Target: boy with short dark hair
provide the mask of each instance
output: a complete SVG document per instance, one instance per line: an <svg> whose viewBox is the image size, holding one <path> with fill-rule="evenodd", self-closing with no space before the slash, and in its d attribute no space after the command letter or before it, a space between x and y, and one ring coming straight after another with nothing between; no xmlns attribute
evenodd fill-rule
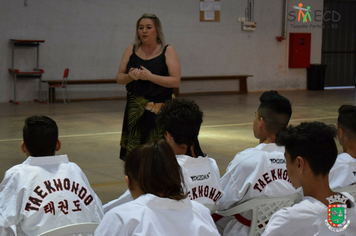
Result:
<svg viewBox="0 0 356 236"><path fill-rule="evenodd" d="M157 125L165 134L165 138L172 148L179 164L181 166L185 184L185 190L191 200L197 201L207 206L213 212L217 207L217 203L223 195L220 178L220 174L219 169L215 160L207 156L201 149L198 139L200 128L203 121L203 113L197 104L193 100L183 99L173 99L165 102L156 118ZM104 205L105 213L114 207L133 200L129 191L127 191L118 198Z"/></svg>
<svg viewBox="0 0 356 236"><path fill-rule="evenodd" d="M15 166L6 171L5 176L0 185L0 235L4 236L11 235L37 235L51 229L70 224L85 222L100 222L103 216L102 204L100 200L92 189L85 175L79 167L75 163L69 162L67 155L55 155L55 152L60 150L61 143L58 137L58 128L56 122L47 116L37 115L26 118L23 130L23 141L21 145L22 152L26 154L27 158L23 163Z"/></svg>
<svg viewBox="0 0 356 236"><path fill-rule="evenodd" d="M276 146L275 141L276 134L287 127L292 113L291 104L289 100L275 91L266 91L260 97L260 104L256 112L253 124L253 131L260 144L254 148L250 148L236 154L234 158L228 166L225 175L221 178L224 194L219 203L219 210L226 210L246 201L258 197L280 197L289 195L296 192L288 177L284 157L284 148ZM234 235L247 236L251 222L252 216L252 211L247 211L232 217L224 217L216 222L220 233L225 236L232 236Z"/></svg>
<svg viewBox="0 0 356 236"><path fill-rule="evenodd" d="M334 139L336 136L336 129L321 122L305 122L295 127L291 126L286 130L281 132L276 139L276 144L285 147L285 158L287 163L288 175L292 183L295 188L302 187L304 196L301 202L291 207L282 208L272 216L263 234L264 236L309 235L355 235L356 229L356 212L354 200L350 194L333 192L329 187L328 174L336 159L337 155L337 147Z"/></svg>
<svg viewBox="0 0 356 236"><path fill-rule="evenodd" d="M345 187L352 184L356 184L356 106L350 105L343 105L338 110L339 114L337 123L338 133L338 139L343 148L343 152L338 156L334 165L330 171L329 178L330 183L330 187L333 189Z"/></svg>
<svg viewBox="0 0 356 236"><path fill-rule="evenodd" d="M185 99L173 99L166 102L158 114L156 120L158 127L162 128L165 134L165 139L173 149L177 159L182 169L186 190L190 199L197 201L203 204L210 205L213 209L223 195L219 169L215 160L203 152L199 143L198 137L201 125L203 121L203 113L197 104L193 100Z"/></svg>

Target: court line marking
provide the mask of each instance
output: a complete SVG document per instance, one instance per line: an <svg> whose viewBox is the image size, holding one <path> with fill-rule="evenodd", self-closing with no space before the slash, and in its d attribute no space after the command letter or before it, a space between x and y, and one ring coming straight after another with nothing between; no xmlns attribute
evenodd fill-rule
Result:
<svg viewBox="0 0 356 236"><path fill-rule="evenodd" d="M253 123L254 122L250 122L248 123L244 123L232 124L214 125L208 125L204 126L203 124L202 128L208 128L225 127L232 127L237 126L252 125ZM295 119L291 119L290 122L301 121L308 121L312 120L312 121L316 120L333 119L337 119L337 116L332 116L334 117L330 117L312 118L305 118Z"/></svg>
<svg viewBox="0 0 356 236"><path fill-rule="evenodd" d="M95 136L110 135L117 135L123 133L120 131L116 132L106 132L100 133L82 134L64 135L60 135L59 138L64 138L83 137ZM234 127L239 126L252 125L253 123L254 122L251 122L247 123L230 124L214 125L208 125L204 126L203 124L202 128L209 128L228 127ZM290 122L301 121L308 121L313 120L311 121L318 120L333 119L337 119L337 115L332 117L310 118L291 119ZM0 143L1 142L22 141L22 138L18 138L14 139L0 139Z"/></svg>
<svg viewBox="0 0 356 236"><path fill-rule="evenodd" d="M59 138L66 138L79 137L96 136L105 135L109 135L116 134L114 135L121 134L121 130L120 132L110 132L98 133L86 134L82 134L66 135L60 135ZM4 139L0 140L0 142L18 141L22 141L24 139L20 138L16 138L18 139Z"/></svg>

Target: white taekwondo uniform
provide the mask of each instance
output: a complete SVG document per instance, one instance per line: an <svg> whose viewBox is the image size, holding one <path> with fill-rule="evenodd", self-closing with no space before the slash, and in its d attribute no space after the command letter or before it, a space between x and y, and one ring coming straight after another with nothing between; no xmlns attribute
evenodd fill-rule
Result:
<svg viewBox="0 0 356 236"><path fill-rule="evenodd" d="M215 160L212 158L199 156L198 158L194 158L190 156L186 155L176 155L177 160L182 169L182 173L184 178L185 185L184 189L188 195L189 199L197 201L203 204L216 204L223 195L220 177L220 172ZM108 203L104 205L104 212L106 213L111 209L126 202L134 200L128 190L117 199L113 200Z"/></svg>
<svg viewBox="0 0 356 236"><path fill-rule="evenodd" d="M134 235L157 236L186 236L190 235L199 236L220 236L218 232L208 209L198 202L191 201L187 198L179 201L171 199L158 197L152 194L144 194L134 200L118 206L107 212L95 232L95 235L102 236L117 235L128 236Z"/></svg>
<svg viewBox="0 0 356 236"><path fill-rule="evenodd" d="M272 197L286 196L296 192L289 179L286 167L286 161L284 157L284 147L280 147L273 143L266 144L262 143L255 147L247 149L237 154L228 166L225 175L221 178L224 194L219 203L219 210L223 210L228 209L238 204L250 199L263 196ZM224 235L237 235L248 236L249 227L243 224L232 217L225 217L216 222L220 233ZM251 220L251 210L240 214L248 220Z"/></svg>
<svg viewBox="0 0 356 236"><path fill-rule="evenodd" d="M329 173L329 184L331 189L335 189L345 187L352 184L356 184L356 158L354 158L347 153L342 153L340 154L339 154L332 168Z"/></svg>
<svg viewBox="0 0 356 236"><path fill-rule="evenodd" d="M190 199L197 201L203 204L216 204L222 198L223 194L220 177L220 172L215 160L206 156L206 157L200 156L196 158L192 158L191 156L183 155L176 155L178 162L182 169L186 190Z"/></svg>
<svg viewBox="0 0 356 236"><path fill-rule="evenodd" d="M321 202L314 198L309 196L304 197L301 202L290 207L283 208L273 214L268 223L262 236L299 236L303 235L314 236L354 236L356 232L356 212L354 200L348 193L341 193L351 199L351 208L347 208L347 215L346 219L351 221L345 230L338 232L331 231L325 221L328 220L328 207Z"/></svg>
<svg viewBox="0 0 356 236"><path fill-rule="evenodd" d="M92 189L85 175L76 163L69 162L67 155L61 155L59 156L35 157L29 157L21 164L15 166L6 171L5 176L0 185L0 235L5 236L10 235L37 235L48 230L61 226L75 223L86 222L100 222L103 216L102 204L100 200ZM16 229L16 234L12 229Z"/></svg>

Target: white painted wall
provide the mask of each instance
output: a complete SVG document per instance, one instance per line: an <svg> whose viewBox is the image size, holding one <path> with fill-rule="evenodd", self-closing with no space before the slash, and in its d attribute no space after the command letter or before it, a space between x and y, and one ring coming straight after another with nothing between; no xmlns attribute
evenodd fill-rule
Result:
<svg viewBox="0 0 356 236"><path fill-rule="evenodd" d="M221 0L221 22L199 22L199 0L134 0L27 0L27 7L24 0L0 0L0 48L1 52L0 61L0 102L6 102L13 97L13 77L6 71L11 65L11 52L9 39L42 39L47 40L40 47L40 68L46 70L43 79L61 79L65 67L70 67L70 79L100 79L115 78L123 51L134 39L136 20L144 13L154 13L161 19L167 42L174 46L180 57L182 76L250 74L255 77L248 79L248 91L295 89L306 89L306 69L288 69L288 38L282 42L276 41L276 36L281 36L282 28L283 0L255 1L255 20L258 28L253 32L241 31L241 23L237 22L237 17L244 17L247 0ZM104 91L105 95L121 96L126 93L123 85L105 85L91 86L73 86L71 96L81 96L80 91L87 97L87 93L98 95ZM312 32L312 42L311 63L321 63L321 29L292 29L291 24L304 24L295 22L288 22L288 32ZM38 94L38 80L20 80L18 84L18 100L23 101L36 99ZM218 88L224 90L235 89L229 82L200 82L199 89L193 83L185 82L181 88L181 92L208 91ZM15 67L22 69L32 69L35 64L35 49L19 49L16 53ZM323 10L323 0L309 0L308 4L314 9ZM292 6L298 4L300 0L289 0L289 14L293 10Z"/></svg>

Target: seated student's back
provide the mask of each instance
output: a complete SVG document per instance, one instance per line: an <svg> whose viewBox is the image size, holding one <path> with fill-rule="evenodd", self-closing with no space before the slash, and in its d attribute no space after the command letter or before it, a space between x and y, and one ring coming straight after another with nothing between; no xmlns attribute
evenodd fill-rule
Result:
<svg viewBox="0 0 356 236"><path fill-rule="evenodd" d="M165 139L173 149L179 164L181 165L185 183L185 189L190 199L205 204L214 205L218 203L223 194L220 178L220 173L216 161L203 152L200 146L198 137L201 125L203 121L203 113L197 104L193 100L185 99L172 99L174 100L167 101L158 114L156 120L157 126L162 128L165 133Z"/></svg>
<svg viewBox="0 0 356 236"><path fill-rule="evenodd" d="M345 192L337 192L329 188L328 174L335 161L338 152L334 138L336 134L335 128L320 122L304 122L295 127L291 126L286 130L282 131L276 138L277 145L285 147L285 156L287 164L288 175L294 187L302 187L304 195L302 201L290 207L286 207L281 209L272 215L264 231L263 236L294 236L307 235L336 236L334 235L353 236L356 234L356 213L355 202L352 196Z"/></svg>
<svg viewBox="0 0 356 236"><path fill-rule="evenodd" d="M0 185L0 236L15 235L37 235L51 229L70 224L85 222L99 222L103 216L102 204L100 200L92 189L85 175L76 163L69 162L67 155L54 155L60 149L61 143L58 139L58 129L56 123L48 117L44 116L33 116L26 119L23 131L23 141L21 145L22 151L26 154L27 158L24 162L9 169Z"/></svg>
<svg viewBox="0 0 356 236"><path fill-rule="evenodd" d="M330 171L329 175L330 187L333 189L342 188L353 184L354 186L356 183L356 106L350 105L343 105L338 109L339 114L337 123L338 133L338 139L340 144L342 145L343 151L337 158L334 165Z"/></svg>
<svg viewBox="0 0 356 236"><path fill-rule="evenodd" d="M202 152L198 138L200 128L203 121L203 113L197 104L193 100L183 99L173 99L166 102L158 114L156 120L157 124L165 133L165 138L172 148L179 164L181 166L184 179L184 189L190 199L201 203L209 207L213 211L217 206L218 202L223 195L219 169L215 160ZM133 200L128 190L118 198L104 205L105 213L114 207Z"/></svg>
<svg viewBox="0 0 356 236"><path fill-rule="evenodd" d="M218 236L219 234L210 215L209 210L201 204L197 202L189 200L185 194L181 183L183 180L181 169L176 159L172 149L165 140L150 142L131 151L125 162L125 178L129 189L134 200L116 207L107 212L95 232L95 235L105 236L114 235L121 235L126 236L130 235L161 236L180 236L184 235L205 236Z"/></svg>
<svg viewBox="0 0 356 236"><path fill-rule="evenodd" d="M278 147L275 143L276 134L280 131L286 128L290 119L292 112L291 104L289 100L275 91L266 91L260 97L260 104L256 111L253 126L253 131L255 138L259 139L260 144L254 148L250 148L236 154L232 161L230 162L224 175L221 179L223 190L225 194L221 199L219 203L219 210L225 210L251 199L259 197L280 197L292 194L297 191L291 184L287 174L286 163L284 157L284 147ZM225 217L216 222L222 235L227 236L239 235L240 236L247 236L249 231L249 223L252 219L252 211L245 211L239 215L238 220L233 217Z"/></svg>

